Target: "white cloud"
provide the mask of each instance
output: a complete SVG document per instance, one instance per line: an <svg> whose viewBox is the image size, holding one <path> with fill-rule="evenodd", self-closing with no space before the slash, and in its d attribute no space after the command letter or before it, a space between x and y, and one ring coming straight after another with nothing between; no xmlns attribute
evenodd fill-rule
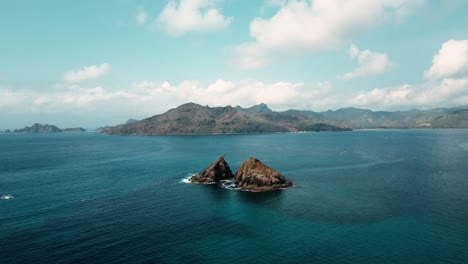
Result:
<svg viewBox="0 0 468 264"><path fill-rule="evenodd" d="M434 55L432 65L429 70L424 72L425 81L419 84L410 85L406 84L392 87L376 88L370 91L361 91L351 97L345 104L374 109L400 109L420 107L425 108L444 107L448 107L460 105L468 105L468 40L449 40L443 44L438 53ZM350 47L350 56L359 56L358 48Z"/></svg>
<svg viewBox="0 0 468 264"><path fill-rule="evenodd" d="M154 22L154 24L163 28L169 35L178 36L191 32L219 31L227 27L232 22L232 17L225 17L220 10L215 7L213 1L209 0L180 0L180 3L174 0L170 0Z"/></svg>
<svg viewBox="0 0 468 264"><path fill-rule="evenodd" d="M353 36L389 20L398 20L402 17L407 15L418 6L423 4L424 0L357 0L353 1L343 0L291 0L285 4L270 18L255 18L250 25L250 35L254 38L253 42L244 43L233 48L233 63L242 69L252 69L261 68L276 58L323 50L338 48L347 43Z"/></svg>
<svg viewBox="0 0 468 264"><path fill-rule="evenodd" d="M331 84L327 82L310 84L285 82L267 83L256 81L243 81L235 82L223 80L218 80L205 87L194 81L184 81L177 85L172 85L167 82L162 83L145 81L133 84L131 88L124 92L128 95L139 100L154 101L158 101L158 104L171 104L163 106L161 110L191 101L205 105L215 106L236 105L249 106L263 102L271 106L276 109L287 109L293 106L303 106L309 108L313 106L320 107L322 102L318 99L326 96L330 94L332 90Z"/></svg>
<svg viewBox="0 0 468 264"><path fill-rule="evenodd" d="M148 19L148 14L145 10L141 10L137 15L136 18L136 22L138 25L142 25L146 23Z"/></svg>
<svg viewBox="0 0 468 264"><path fill-rule="evenodd" d="M73 70L66 73L63 78L65 81L73 83L83 81L96 79L105 74L111 71L111 67L109 64L105 63L104 64L87 66L80 70Z"/></svg>
<svg viewBox="0 0 468 264"><path fill-rule="evenodd" d="M376 88L370 91L363 91L356 94L349 100L343 103L354 106L380 110L384 109L397 110L413 108L423 108L450 107L468 104L468 78L461 78L459 79L445 79L439 82L430 82L414 85L405 84L400 86L380 88Z"/></svg>
<svg viewBox="0 0 468 264"><path fill-rule="evenodd" d="M403 109L419 107L425 108L444 107L450 107L460 105L468 105L468 40L449 40L443 44L438 53L434 56L431 68L424 73L425 81L419 84L410 85L406 84L392 87L376 88L370 91L361 91L351 97L345 104L374 109ZM355 48L351 48L349 54L357 54Z"/></svg>
<svg viewBox="0 0 468 264"><path fill-rule="evenodd" d="M348 52L351 59L357 59L359 66L355 70L338 77L340 79L345 80L349 80L358 77L363 77L382 74L393 68L395 64L390 61L387 54L383 53L374 52L369 50L360 51L356 45L352 44L350 47Z"/></svg>
<svg viewBox="0 0 468 264"><path fill-rule="evenodd" d="M429 70L424 73L424 78L433 80L437 79L456 76L468 72L468 40L449 40L443 44L438 53L433 58L432 65Z"/></svg>
<svg viewBox="0 0 468 264"><path fill-rule="evenodd" d="M432 81L416 85L406 84L392 87L376 88L369 91L360 91L347 94L338 93L329 82L305 83L280 82L268 83L253 80L237 81L218 80L208 85L202 85L196 81L184 81L178 84L173 84L166 82L143 81L135 83L128 88L115 90L102 87L83 87L75 85L42 92L35 90L14 90L0 86L0 110L6 115L23 113L30 114L51 114L93 116L98 115L105 120L116 120L113 122L123 122L127 118L134 117L141 118L164 112L183 103L192 102L211 106L240 105L246 107L261 103L267 103L273 110L301 109L318 111L352 106L380 110L401 110L415 108L449 107L468 104L468 77L464 78L449 78L436 82Z"/></svg>

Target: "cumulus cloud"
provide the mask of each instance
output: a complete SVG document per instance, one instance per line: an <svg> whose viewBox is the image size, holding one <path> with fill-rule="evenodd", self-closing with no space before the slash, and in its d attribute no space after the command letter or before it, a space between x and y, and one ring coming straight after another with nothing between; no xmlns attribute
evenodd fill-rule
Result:
<svg viewBox="0 0 468 264"><path fill-rule="evenodd" d="M360 107L375 109L389 109L393 110L415 108L421 107L424 108L447 107L452 107L458 105L464 105L468 104L468 78L461 78L459 79L445 79L439 82L434 83L432 82L413 85L406 84L398 86L372 89L371 91L367 91L359 92L346 102L349 105Z"/></svg>
<svg viewBox="0 0 468 264"><path fill-rule="evenodd" d="M303 106L309 108L313 106L321 107L323 103L319 99L331 94L332 90L331 84L327 82L309 83L297 83L285 82L267 83L259 81L241 81L235 82L223 80L218 80L204 87L195 81L184 81L177 85L172 85L166 81L162 83L146 81L136 83L132 85L131 89L124 92L127 96L140 100L155 101L159 101L159 104L163 103L170 104L163 106L163 110L190 101L206 105L215 106L236 105L249 106L261 103L266 103L278 110L291 108L293 106Z"/></svg>
<svg viewBox="0 0 468 264"><path fill-rule="evenodd" d="M148 14L145 10L141 10L141 12L140 10L136 16L136 23L139 25L143 25L147 22L148 18Z"/></svg>
<svg viewBox="0 0 468 264"><path fill-rule="evenodd" d="M270 18L255 18L250 25L250 35L254 38L253 42L244 43L232 48L232 63L243 69L254 69L263 67L278 57L292 56L305 53L342 47L353 36L388 20L398 20L407 15L418 6L425 2L421 0L357 0L353 1L337 0L292 0L287 2Z"/></svg>
<svg viewBox="0 0 468 264"><path fill-rule="evenodd" d="M468 40L449 40L443 44L438 53L434 56L432 61L432 65L424 74L425 79L432 80L443 78L451 77L456 76L468 72Z"/></svg>
<svg viewBox="0 0 468 264"><path fill-rule="evenodd" d="M395 65L390 60L387 54L383 53L374 52L369 50L365 50L361 51L354 43L350 47L348 52L351 59L356 59L359 65L356 69L352 71L337 77L340 79L345 80L349 80L358 77L364 77L374 75L379 75L384 73L391 69Z"/></svg>
<svg viewBox="0 0 468 264"><path fill-rule="evenodd" d="M169 35L178 36L191 32L219 31L227 27L232 22L232 17L225 17L221 12L221 11L214 6L214 2L210 0L181 0L178 2L174 0L170 0L154 22L154 24L164 29Z"/></svg>
<svg viewBox="0 0 468 264"><path fill-rule="evenodd" d="M425 81L419 84L410 85L406 84L392 87L376 88L370 91L361 91L354 95L347 103L353 105L361 107L367 107L375 109L395 109L421 107L448 107L458 105L468 105L468 40L449 40L443 44L439 51L433 58L432 66L424 73ZM356 49L353 48L351 53L356 54Z"/></svg>
<svg viewBox="0 0 468 264"><path fill-rule="evenodd" d="M73 70L66 73L63 78L65 81L73 83L79 82L81 81L92 80L96 79L103 75L108 73L111 69L110 65L106 63L103 63L105 64L87 66L82 69L78 70Z"/></svg>
<svg viewBox="0 0 468 264"><path fill-rule="evenodd" d="M419 84L409 84L358 91L347 94L338 93L329 82L304 83L282 82L267 83L253 80L235 81L219 80L207 85L203 85L196 81L183 81L177 84L166 82L145 81L137 82L124 89L107 89L101 86L93 87L84 87L76 85L53 89L46 92L42 92L35 90L18 90L0 87L0 111L6 114L11 113L50 114L99 115L106 120L115 120L122 123L126 118L134 117L141 118L164 112L169 109L188 102L192 102L211 106L240 105L246 107L256 104L265 103L275 110L300 109L317 111L340 108L350 106L368 108L375 110L403 110L417 107L422 108L449 107L468 104L468 76L461 78L448 78L438 81L430 81ZM119 115L122 119L114 119Z"/></svg>

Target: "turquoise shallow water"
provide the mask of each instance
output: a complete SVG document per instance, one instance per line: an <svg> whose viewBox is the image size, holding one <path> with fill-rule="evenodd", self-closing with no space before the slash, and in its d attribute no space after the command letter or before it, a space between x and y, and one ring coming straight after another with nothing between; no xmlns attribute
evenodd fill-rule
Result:
<svg viewBox="0 0 468 264"><path fill-rule="evenodd" d="M15 198L0 201L0 263L309 263L468 263L468 130L378 130L331 133L195 136L109 136L91 133L31 134L0 134L0 195L11 194ZM219 155L223 153L234 171L250 156L258 158L280 171L296 185L291 189L270 193L248 193L223 189L212 186L185 184L182 179L205 168Z"/></svg>

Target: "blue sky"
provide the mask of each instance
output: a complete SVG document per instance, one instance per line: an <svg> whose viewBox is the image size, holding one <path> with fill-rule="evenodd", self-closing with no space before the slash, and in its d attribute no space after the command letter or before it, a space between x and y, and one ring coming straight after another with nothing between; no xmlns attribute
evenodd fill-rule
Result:
<svg viewBox="0 0 468 264"><path fill-rule="evenodd" d="M468 2L463 0L264 0L252 1L228 0L78 1L5 1L0 2L0 115L0 128L16 128L38 122L69 126L95 127L120 123L129 118L141 118L164 112L168 109L190 101L210 106L239 105L246 107L263 102L275 110L302 109L319 111L351 106L379 110L400 110L468 105Z"/></svg>

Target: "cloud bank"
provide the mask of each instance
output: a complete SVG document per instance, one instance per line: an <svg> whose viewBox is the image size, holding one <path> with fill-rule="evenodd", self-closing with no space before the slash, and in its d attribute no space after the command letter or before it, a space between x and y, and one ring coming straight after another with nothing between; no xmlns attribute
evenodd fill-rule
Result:
<svg viewBox="0 0 468 264"><path fill-rule="evenodd" d="M323 99L333 91L329 83L314 83L310 84L285 82L267 83L256 81L244 81L234 82L222 80L218 80L204 87L196 81L184 81L178 84L172 84L168 82L162 82L144 81L135 83L126 89L116 90L110 90L100 86L87 88L75 85L62 88L53 92L45 93L32 90L15 90L4 88L0 90L0 110L19 112L40 112L45 113L75 111L90 112L103 111L111 113L128 113L132 115L147 116L162 112L187 102L194 102L206 105L215 106L236 105L249 106L260 103L266 103L278 110L285 110L293 107L306 108L321 108L330 103Z"/></svg>

